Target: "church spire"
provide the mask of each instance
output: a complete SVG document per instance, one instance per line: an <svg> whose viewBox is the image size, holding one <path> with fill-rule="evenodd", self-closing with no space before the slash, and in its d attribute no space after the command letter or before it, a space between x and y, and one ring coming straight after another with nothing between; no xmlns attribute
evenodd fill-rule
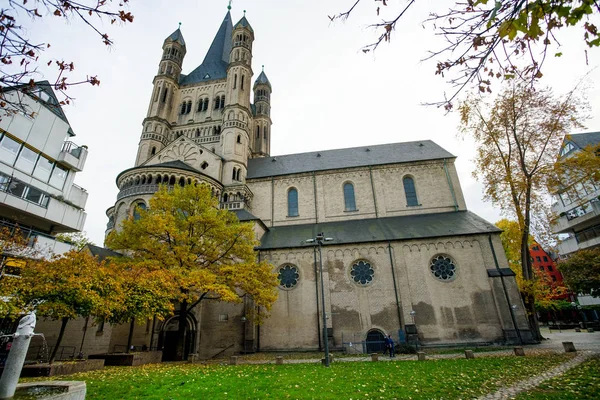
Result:
<svg viewBox="0 0 600 400"><path fill-rule="evenodd" d="M210 47L203 61L203 64L218 61L229 62L229 56L231 49L231 39L233 27L230 11L228 11L219 29L216 34Z"/></svg>

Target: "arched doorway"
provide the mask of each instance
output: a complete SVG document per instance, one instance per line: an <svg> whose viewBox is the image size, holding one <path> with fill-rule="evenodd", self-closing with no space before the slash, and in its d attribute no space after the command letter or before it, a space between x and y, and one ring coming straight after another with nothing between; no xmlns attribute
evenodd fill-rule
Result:
<svg viewBox="0 0 600 400"><path fill-rule="evenodd" d="M163 353L162 357L162 361L176 361L187 360L189 354L196 351L195 346L196 342L197 322L192 313L187 313L184 341L184 349L183 358L178 357L177 352L177 343L179 327L179 315L177 314L165 321L162 325L159 336L158 343L158 349L162 349Z"/></svg>
<svg viewBox="0 0 600 400"><path fill-rule="evenodd" d="M381 331L376 329L371 329L367 334L366 343L366 347L367 353L383 353L385 349L385 335Z"/></svg>

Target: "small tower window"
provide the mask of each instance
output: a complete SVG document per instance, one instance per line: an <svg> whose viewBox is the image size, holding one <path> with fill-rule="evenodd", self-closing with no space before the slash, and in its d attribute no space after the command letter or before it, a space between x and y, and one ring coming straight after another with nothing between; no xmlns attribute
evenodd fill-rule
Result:
<svg viewBox="0 0 600 400"><path fill-rule="evenodd" d="M268 133L267 128L265 125L263 132L263 136L266 141L268 137Z"/></svg>
<svg viewBox="0 0 600 400"><path fill-rule="evenodd" d="M259 139L260 137L260 128L258 125L256 128L256 139Z"/></svg>
<svg viewBox="0 0 600 400"><path fill-rule="evenodd" d="M242 73L241 78L241 90L244 90L244 79L245 77Z"/></svg>
<svg viewBox="0 0 600 400"><path fill-rule="evenodd" d="M192 106L192 102L190 101L187 102L186 114L189 114L191 111Z"/></svg>
<svg viewBox="0 0 600 400"><path fill-rule="evenodd" d="M166 88L163 88L162 99L161 98L162 103L165 103L168 95L168 88L164 87Z"/></svg>
<svg viewBox="0 0 600 400"><path fill-rule="evenodd" d="M238 169L236 175L236 179L237 181L241 181L241 169L242 168Z"/></svg>
<svg viewBox="0 0 600 400"><path fill-rule="evenodd" d="M222 95L221 98L220 103L220 107L221 109L224 108L225 102L225 95Z"/></svg>
<svg viewBox="0 0 600 400"><path fill-rule="evenodd" d="M203 111L207 111L209 106L209 99L207 98L205 98L203 104Z"/></svg>
<svg viewBox="0 0 600 400"><path fill-rule="evenodd" d="M234 78L233 89L236 89L237 83L237 74L234 74Z"/></svg>
<svg viewBox="0 0 600 400"><path fill-rule="evenodd" d="M241 135L238 135L237 138L237 143L240 144L241 142Z"/></svg>
<svg viewBox="0 0 600 400"><path fill-rule="evenodd" d="M154 156L156 153L156 147L153 147L151 151L151 155Z"/></svg>
<svg viewBox="0 0 600 400"><path fill-rule="evenodd" d="M140 202L135 205L133 215L135 221L139 220L141 217L139 210L146 210L147 208L145 204L146 203Z"/></svg>
<svg viewBox="0 0 600 400"><path fill-rule="evenodd" d="M186 113L186 103L184 103L186 102L182 103L181 107L180 114L183 115Z"/></svg>
<svg viewBox="0 0 600 400"><path fill-rule="evenodd" d="M288 192L288 216L291 217L295 217L299 215L298 208L298 194L297 189L293 188L291 188Z"/></svg>
<svg viewBox="0 0 600 400"><path fill-rule="evenodd" d="M234 167L232 173L232 180L236 180L237 172L237 168Z"/></svg>

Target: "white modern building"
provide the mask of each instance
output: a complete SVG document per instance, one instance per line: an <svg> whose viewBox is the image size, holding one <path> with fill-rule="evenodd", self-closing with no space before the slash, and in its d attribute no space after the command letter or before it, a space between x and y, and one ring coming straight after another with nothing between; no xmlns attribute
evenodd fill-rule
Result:
<svg viewBox="0 0 600 400"><path fill-rule="evenodd" d="M88 194L86 190L74 184L75 174L83 169L87 155L87 148L71 141L75 135L48 81L37 82L33 87L17 89L5 94L9 103L0 116L0 226L12 228L17 226L44 254L62 253L70 249L70 244L55 240L56 234L82 231L86 219L85 206ZM22 105L19 107L11 107L10 102Z"/></svg>
<svg viewBox="0 0 600 400"><path fill-rule="evenodd" d="M553 227L554 232L563 237L558 246L560 258L568 258L570 254L578 250L600 246L600 185L591 179L576 180L556 194L556 201L552 208L553 213L559 216ZM589 146L594 146L600 144L600 132L591 132L569 135L565 138L560 152L559 159L564 159ZM581 305L600 304L600 299L581 295L577 297Z"/></svg>

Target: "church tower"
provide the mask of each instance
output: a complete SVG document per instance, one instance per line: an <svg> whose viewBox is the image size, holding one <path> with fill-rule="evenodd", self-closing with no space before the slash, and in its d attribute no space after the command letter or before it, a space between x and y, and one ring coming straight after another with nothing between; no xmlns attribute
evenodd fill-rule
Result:
<svg viewBox="0 0 600 400"><path fill-rule="evenodd" d="M223 157L226 161L224 168L223 184L227 185L240 183L245 181L250 148L250 132L253 116L251 110L250 99L252 70L251 66L252 56L252 46L254 39L254 32L245 16L233 27L231 42L231 51L229 57L229 65L227 71L227 88L225 108L223 114L222 151Z"/></svg>
<svg viewBox="0 0 600 400"><path fill-rule="evenodd" d="M181 32L179 28L164 40L162 48L163 52L158 72L153 81L154 88L146 117L143 122L143 131L138 149L138 154L136 159L135 166L139 166L160 151L169 141L169 127L168 118L172 112L174 95L179 88L179 82L182 69L183 60L186 53L186 46Z"/></svg>
<svg viewBox="0 0 600 400"><path fill-rule="evenodd" d="M252 144L252 157L268 157L270 153L270 133L272 122L270 118L270 98L272 91L271 85L264 71L264 66L263 70L255 82L253 87L254 95L254 104L255 112L253 133L251 142Z"/></svg>

